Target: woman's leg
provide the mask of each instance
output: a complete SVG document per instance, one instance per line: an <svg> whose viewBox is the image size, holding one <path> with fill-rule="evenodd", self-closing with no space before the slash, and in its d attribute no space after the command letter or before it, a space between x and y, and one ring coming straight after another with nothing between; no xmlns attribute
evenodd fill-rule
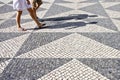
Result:
<svg viewBox="0 0 120 80"><path fill-rule="evenodd" d="M35 22L39 28L41 28L43 24L40 23L35 16L35 14L32 9L33 8L28 8L30 9L26 9L28 10L30 15Z"/></svg>
<svg viewBox="0 0 120 80"><path fill-rule="evenodd" d="M18 30L23 31L26 29L22 28L20 24L21 20L22 11L17 11L16 20L16 25L17 23Z"/></svg>
<svg viewBox="0 0 120 80"><path fill-rule="evenodd" d="M35 17L37 18L36 7L31 8L33 9Z"/></svg>
<svg viewBox="0 0 120 80"><path fill-rule="evenodd" d="M42 0L38 0L37 2L33 0L32 1L32 8L34 12L36 18L38 19L37 14L37 9L41 6L42 2Z"/></svg>
<svg viewBox="0 0 120 80"><path fill-rule="evenodd" d="M40 6L41 6L42 2L42 1L39 2L35 4L37 5L36 8L34 10L36 16L38 19L37 15L37 11Z"/></svg>

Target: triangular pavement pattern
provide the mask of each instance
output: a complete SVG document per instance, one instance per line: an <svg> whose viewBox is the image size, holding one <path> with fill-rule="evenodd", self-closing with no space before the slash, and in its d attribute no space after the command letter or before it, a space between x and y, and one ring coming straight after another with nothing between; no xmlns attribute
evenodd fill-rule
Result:
<svg viewBox="0 0 120 80"><path fill-rule="evenodd" d="M107 78L103 76L99 73L85 65L79 61L75 59L71 60L73 61L70 61L62 66L61 66L58 68L49 73L42 77L36 80L63 80L61 79L70 80L110 80L108 79Z"/></svg>
<svg viewBox="0 0 120 80"><path fill-rule="evenodd" d="M0 1L0 4L4 4L4 3Z"/></svg>
<svg viewBox="0 0 120 80"><path fill-rule="evenodd" d="M115 5L107 8L107 9L120 12L120 4L116 5Z"/></svg>
<svg viewBox="0 0 120 80"><path fill-rule="evenodd" d="M32 33L28 38L23 44L20 49L17 53L16 56L18 56L27 52L35 49L41 46L49 43L56 40L71 34L72 33L58 33L60 32L56 33L49 33L45 32L47 33L44 32L42 33Z"/></svg>
<svg viewBox="0 0 120 80"><path fill-rule="evenodd" d="M120 18L115 18L113 19L120 20Z"/></svg>
<svg viewBox="0 0 120 80"><path fill-rule="evenodd" d="M120 43L119 45L120 37L120 33L119 32L117 33L81 33L81 35L88 37L101 43L111 47L115 49L120 50Z"/></svg>
<svg viewBox="0 0 120 80"><path fill-rule="evenodd" d="M119 18L120 16L120 14L119 16L120 12L111 10L106 9L106 11L108 14L110 18Z"/></svg>
<svg viewBox="0 0 120 80"><path fill-rule="evenodd" d="M16 53L22 45L26 39L29 35L30 34L26 34L18 37L15 37L15 38L4 41L0 43L0 50L1 50L0 54L0 58L13 58L14 57Z"/></svg>
<svg viewBox="0 0 120 80"><path fill-rule="evenodd" d="M0 77L1 80L16 80L14 79L19 80L19 79L23 80L27 80L25 79L32 80L36 80L44 75L48 74L48 73L57 68L72 60L73 59L54 59L56 58L48 59L28 59L24 58L20 59L17 58L16 60L16 58L12 60L11 61L6 68L5 68ZM23 74L26 73L28 74Z"/></svg>
<svg viewBox="0 0 120 80"><path fill-rule="evenodd" d="M89 6L78 9L81 10L88 12L93 13L97 15L102 15L100 16L108 17L108 16L104 9L101 5L100 3L96 3L96 4ZM86 4L87 4L87 3L86 2Z"/></svg>
<svg viewBox="0 0 120 80"><path fill-rule="evenodd" d="M7 4L13 0L0 0L2 2L6 4Z"/></svg>
<svg viewBox="0 0 120 80"><path fill-rule="evenodd" d="M7 4L13 4L13 1L11 1Z"/></svg>
<svg viewBox="0 0 120 80"><path fill-rule="evenodd" d="M16 20L14 19L9 19L5 21L1 24L0 25L0 29L8 28L16 25ZM22 19L21 24L28 22L31 22L33 20L31 19ZM8 24L9 24L9 25L8 26Z"/></svg>
<svg viewBox="0 0 120 80"><path fill-rule="evenodd" d="M74 9L78 8L75 6L78 6L74 3L55 3L58 5L66 7L73 9Z"/></svg>
<svg viewBox="0 0 120 80"><path fill-rule="evenodd" d="M35 31L35 33L42 32L113 32L113 33L118 31L111 30L98 25L89 23L90 22L80 21L74 22L70 21L72 22L57 23L59 24L56 23L55 25L55 21L54 24L53 23L54 22L49 23L47 21L47 25L49 25L51 26L46 26L49 27L41 30ZM74 26L73 24L71 25L69 24L74 23ZM53 24L54 25L52 25L50 24Z"/></svg>
<svg viewBox="0 0 120 80"><path fill-rule="evenodd" d="M47 15L46 13L44 17L47 17L60 14L61 13L62 13L73 10L73 9L62 6L61 6L54 4L53 4L49 10L47 11Z"/></svg>
<svg viewBox="0 0 120 80"><path fill-rule="evenodd" d="M8 65L11 60L12 59L8 60L10 59L3 61L5 62L0 62L0 76L1 74L4 70L7 65ZM0 59L1 60L3 60L3 58Z"/></svg>
<svg viewBox="0 0 120 80"><path fill-rule="evenodd" d="M102 2L120 2L120 0L105 0Z"/></svg>
<svg viewBox="0 0 120 80"><path fill-rule="evenodd" d="M97 24L95 24L105 28L113 30L118 31L118 29L115 24L114 24L110 18L95 18L97 19L93 18L95 19L87 19L84 21L97 22ZM109 23L109 24L108 25L108 23Z"/></svg>
<svg viewBox="0 0 120 80"><path fill-rule="evenodd" d="M21 36L25 34L27 33L16 33L12 32L14 33L1 32L0 33L0 42L11 39L17 37Z"/></svg>
<svg viewBox="0 0 120 80"><path fill-rule="evenodd" d="M6 4L1 7L0 8L0 14L6 13L14 11L12 6L10 6Z"/></svg>
<svg viewBox="0 0 120 80"><path fill-rule="evenodd" d="M110 7L116 5L120 4L118 2L114 2L113 4L113 1L111 5L110 3L112 2L108 2L106 3L102 2L100 3L104 8L105 10Z"/></svg>
<svg viewBox="0 0 120 80"><path fill-rule="evenodd" d="M18 56L17 58L120 58L120 51L115 49L108 46L106 46L89 38L88 38L76 33L72 34L58 40L54 41L50 43L39 47L35 49L23 54Z"/></svg>
<svg viewBox="0 0 120 80"><path fill-rule="evenodd" d="M2 14L0 14L1 15L1 19L5 19L6 21L11 18L15 18L16 12L14 11L10 12L9 12ZM12 17L13 16L15 17Z"/></svg>
<svg viewBox="0 0 120 80"><path fill-rule="evenodd" d="M120 18L114 18L116 19L112 19L112 20L120 32Z"/></svg>
<svg viewBox="0 0 120 80"><path fill-rule="evenodd" d="M120 72L119 66L120 68L120 58L113 58L115 59L109 58L104 59L106 58L92 58L94 59L86 58L88 59L85 58L83 59L77 59L84 64L85 65L86 65L92 69L98 72L100 73L98 74L101 74L111 80L119 80L120 79L119 70Z"/></svg>

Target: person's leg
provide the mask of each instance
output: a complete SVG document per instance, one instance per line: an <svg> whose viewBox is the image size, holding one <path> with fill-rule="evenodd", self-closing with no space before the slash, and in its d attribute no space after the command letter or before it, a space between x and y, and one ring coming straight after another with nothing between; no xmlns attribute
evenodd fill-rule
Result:
<svg viewBox="0 0 120 80"><path fill-rule="evenodd" d="M32 8L34 12L35 17L37 18L36 9L36 7L32 7Z"/></svg>
<svg viewBox="0 0 120 80"><path fill-rule="evenodd" d="M21 27L20 23L21 21L21 19L22 11L17 11L16 20L16 22L18 30L23 31L25 31L25 29Z"/></svg>
<svg viewBox="0 0 120 80"><path fill-rule="evenodd" d="M34 14L34 15L37 19L36 10L37 4L37 0L32 0L32 7Z"/></svg>
<svg viewBox="0 0 120 80"><path fill-rule="evenodd" d="M37 13L38 8L41 6L42 2L42 0L37 0L39 1L35 4L37 5L35 9L35 13L37 18L38 18Z"/></svg>
<svg viewBox="0 0 120 80"><path fill-rule="evenodd" d="M28 10L30 15L35 22L39 28L40 28L44 25L40 23L35 16L34 12L33 12L32 8L28 8L30 9L26 9Z"/></svg>
<svg viewBox="0 0 120 80"><path fill-rule="evenodd" d="M42 0L33 0L32 5L33 3L33 7L32 7L35 14L35 16L38 20L37 14L37 10L41 5L42 4Z"/></svg>
<svg viewBox="0 0 120 80"><path fill-rule="evenodd" d="M42 2L38 2L37 5L36 10L41 6Z"/></svg>

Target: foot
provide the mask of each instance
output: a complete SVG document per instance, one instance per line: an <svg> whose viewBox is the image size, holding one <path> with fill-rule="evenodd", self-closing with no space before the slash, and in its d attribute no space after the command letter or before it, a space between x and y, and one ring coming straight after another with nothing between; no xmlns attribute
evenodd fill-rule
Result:
<svg viewBox="0 0 120 80"><path fill-rule="evenodd" d="M17 29L19 30L17 31L25 31L27 30L21 27Z"/></svg>

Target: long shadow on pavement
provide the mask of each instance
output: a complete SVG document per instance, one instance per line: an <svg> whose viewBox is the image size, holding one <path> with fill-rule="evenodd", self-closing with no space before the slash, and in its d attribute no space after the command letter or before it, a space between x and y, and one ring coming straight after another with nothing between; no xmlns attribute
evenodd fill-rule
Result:
<svg viewBox="0 0 120 80"><path fill-rule="evenodd" d="M97 15L93 15L83 14L72 14L68 16L59 17L49 18L39 19L39 21L44 22L46 22L47 25L42 28L43 29L47 28L48 29L62 28L69 29L76 28L80 27L85 26L88 24L97 24L97 22L88 22L88 23L81 21L76 21L78 20L85 19L91 17L97 17ZM33 28L35 29L30 28L32 29L27 29L30 30L40 30L37 28ZM64 22L66 21L70 21L71 20L77 20L74 22Z"/></svg>
<svg viewBox="0 0 120 80"><path fill-rule="evenodd" d="M50 18L40 19L38 20L42 22L45 21L56 21L69 20L74 19L78 20L83 19L90 17L97 17L97 15L93 15L83 14L70 14L72 15L62 17L58 17Z"/></svg>

